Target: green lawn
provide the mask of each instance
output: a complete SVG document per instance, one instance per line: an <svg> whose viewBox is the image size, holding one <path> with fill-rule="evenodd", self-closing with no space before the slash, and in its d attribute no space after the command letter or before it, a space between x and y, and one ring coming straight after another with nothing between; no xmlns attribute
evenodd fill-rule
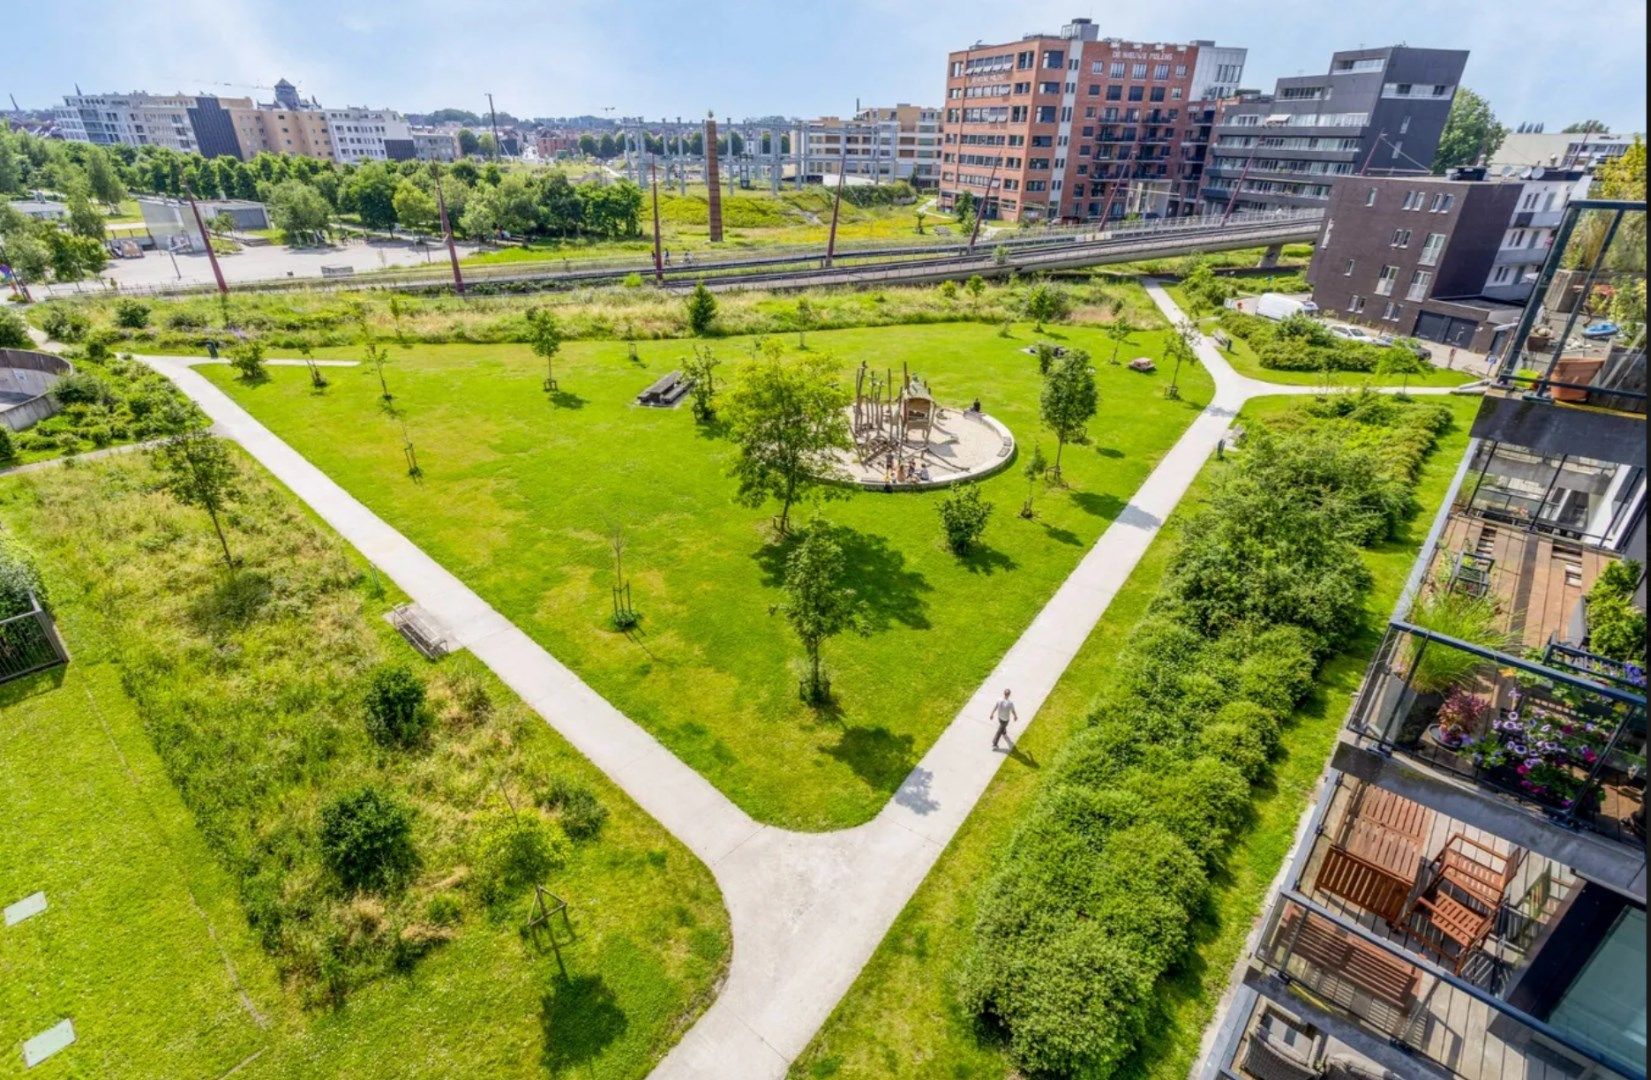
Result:
<svg viewBox="0 0 1651 1080"><path fill-rule="evenodd" d="M934 494L854 493L814 511L855 532L846 554L869 617L867 634L834 640L825 647L838 707L821 715L797 700L799 647L776 609L778 556L768 524L774 508L751 510L734 504L728 443L695 423L688 410L638 409L631 398L688 354L689 341L640 342L635 363L619 342L570 342L557 360L561 393L550 398L539 388L544 366L521 345L393 347L388 374L398 416L380 410L378 381L367 369L334 369L325 393L312 393L303 369L272 369L270 382L248 387L224 367L202 369L332 477L460 577L754 816L793 828L836 828L867 820L883 802L1206 401L1212 384L1201 369L1182 372L1183 401L1162 397L1167 371L1145 376L1105 362L1111 348L1097 329L1072 327L1043 335L1094 351L1102 401L1089 446L1069 446L1064 460L1070 487L1041 492L1036 523L1015 516L1027 486L1013 469L983 484L996 509L981 552L960 562L943 548ZM976 397L1023 441L1039 441L1052 456L1054 440L1038 431L1036 362L1019 351L1036 337L1024 326L1006 340L988 326L947 324L810 333L809 347L836 355L846 374L862 360L897 372L903 362L928 379L944 403L959 407ZM628 637L606 629L613 566L607 536L621 526L642 632ZM1122 355L1160 354L1161 331L1136 334ZM722 338L708 343L729 365L745 355L746 341ZM425 474L417 483L405 474L403 422Z"/></svg>
<svg viewBox="0 0 1651 1080"><path fill-rule="evenodd" d="M253 464L243 461L247 494L227 518L230 542L245 561L234 584L215 563L217 545L201 512L178 507L148 488L148 465L134 457L0 479L0 524L36 552L73 660L68 668L0 687L0 815L10 824L0 849L0 900L7 903L43 888L49 911L0 934L0 1042L11 1048L1 1074L17 1069L17 1046L62 1018L73 1019L79 1042L28 1075L218 1077L643 1077L708 1002L728 956L729 926L710 872L466 653L427 666L389 628L381 616L398 598ZM344 1005L304 1007L296 979L282 979L287 938L303 931L290 920L280 943L265 948L239 884L270 856L290 860L280 887L323 908L344 905L367 936L394 900L340 895L284 837L292 806L304 807L320 788L371 780L415 805L415 835L425 866L407 891L419 910L438 893L458 899L460 918L450 938L401 971L386 971L352 989ZM597 838L570 847L568 862L547 883L569 902L574 940L562 943L568 978L562 979L552 952L523 938L519 897L489 909L466 888L461 861L478 821L499 812L497 786L515 786L519 798L535 776L587 785L611 814ZM430 681L469 679L492 698L492 712L461 721L444 711L422 753L356 757L352 673L360 650L414 665ZM232 811L248 791L275 790L255 812L247 865L225 855L236 843ZM231 753L192 758L243 713L257 716L260 729ZM214 702L264 698L260 710L214 710ZM313 843L314 818L297 812L298 844ZM343 690L340 710L316 698Z"/></svg>
<svg viewBox="0 0 1651 1080"><path fill-rule="evenodd" d="M1006 1053L955 1003L953 964L968 951L979 893L1039 784L1041 766L1055 757L1108 679L1109 666L1154 596L1176 547L1178 531L1223 463L1211 461L1112 604L1020 742L1021 754L1004 766L816 1039L792 1067L793 1077L1007 1077L1013 1074ZM1286 731L1283 751L1273 764L1270 782L1256 791L1253 825L1236 844L1217 883L1209 918L1199 925L1195 953L1161 989L1163 1016L1152 1041L1122 1075L1168 1080L1186 1077L1195 1061L1203 1028L1209 1022L1271 879L1276 875L1383 626L1462 453L1477 398L1450 399L1457 421L1427 460L1416 494L1423 510L1409 522L1401 539L1365 553L1377 581L1366 603L1366 625L1355 644L1321 670L1319 690ZM1286 398L1252 400L1242 416L1253 419L1294 407Z"/></svg>

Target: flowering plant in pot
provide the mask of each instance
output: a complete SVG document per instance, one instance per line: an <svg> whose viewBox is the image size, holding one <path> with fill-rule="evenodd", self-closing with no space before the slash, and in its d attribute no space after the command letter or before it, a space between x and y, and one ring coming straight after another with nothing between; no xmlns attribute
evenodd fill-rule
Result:
<svg viewBox="0 0 1651 1080"><path fill-rule="evenodd" d="M1435 715L1434 738L1443 746L1453 749L1460 749L1473 734L1490 703L1487 698L1475 695L1462 688L1456 688L1447 696Z"/></svg>
<svg viewBox="0 0 1651 1080"><path fill-rule="evenodd" d="M1494 720L1484 734L1461 745L1476 766L1488 771L1530 797L1566 808L1587 809L1599 793L1587 787L1586 776L1599 761L1610 739L1611 726L1579 713L1565 712L1515 690L1508 712Z"/></svg>

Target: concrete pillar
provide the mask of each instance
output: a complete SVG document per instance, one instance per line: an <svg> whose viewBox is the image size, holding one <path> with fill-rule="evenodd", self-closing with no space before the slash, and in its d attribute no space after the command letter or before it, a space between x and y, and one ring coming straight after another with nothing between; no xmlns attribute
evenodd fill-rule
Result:
<svg viewBox="0 0 1651 1080"><path fill-rule="evenodd" d="M717 125L715 119L708 117L704 123L705 165L709 204L708 209L709 241L718 244L723 238L720 179L717 152Z"/></svg>
<svg viewBox="0 0 1651 1080"><path fill-rule="evenodd" d="M1258 263L1256 268L1271 269L1278 266L1282 253L1282 244L1272 244L1265 249Z"/></svg>

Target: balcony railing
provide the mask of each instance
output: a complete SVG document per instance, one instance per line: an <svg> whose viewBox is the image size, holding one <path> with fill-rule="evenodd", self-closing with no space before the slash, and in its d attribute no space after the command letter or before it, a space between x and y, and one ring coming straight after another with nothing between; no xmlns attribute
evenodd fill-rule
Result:
<svg viewBox="0 0 1651 1080"><path fill-rule="evenodd" d="M1588 199L1574 201L1566 207L1533 293L1500 365L1497 380L1502 387L1523 392L1528 398L1579 404L1644 415L1646 408L1646 206L1642 203Z"/></svg>
<svg viewBox="0 0 1651 1080"><path fill-rule="evenodd" d="M1378 1036L1376 1042L1461 1080L1484 1080L1582 1074L1592 1065L1600 1076L1645 1080L1644 1067L1588 1045L1455 973L1293 890L1286 890L1273 910L1273 921L1253 959L1261 971L1277 980L1292 995L1300 994L1304 1009L1343 1019ZM1337 1058L1350 1056L1309 1023L1298 1022L1287 1041L1275 1029L1282 1017L1263 1006L1237 1048L1232 1065L1240 1076L1320 1075ZM1270 1068L1281 1057L1294 1058L1300 1070L1285 1072Z"/></svg>
<svg viewBox="0 0 1651 1080"><path fill-rule="evenodd" d="M1568 827L1580 827L1629 845L1643 846L1645 834L1646 722L1644 672L1627 666L1612 680L1578 674L1579 660L1566 654L1559 663L1515 655L1397 620L1391 625L1350 714L1348 728L1383 751L1396 753L1440 771L1470 781L1493 796L1521 805ZM1476 625L1476 636L1497 637L1489 603L1461 592L1451 592L1447 602L1419 615L1458 626Z"/></svg>

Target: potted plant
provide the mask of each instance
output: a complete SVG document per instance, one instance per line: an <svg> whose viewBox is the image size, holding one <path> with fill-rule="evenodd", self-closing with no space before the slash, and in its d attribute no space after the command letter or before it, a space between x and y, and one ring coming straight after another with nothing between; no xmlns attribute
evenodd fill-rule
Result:
<svg viewBox="0 0 1651 1080"><path fill-rule="evenodd" d="M1480 720L1490 705L1489 700L1459 687L1449 693L1435 714L1435 723L1427 729L1429 736L1442 747L1457 751L1478 731Z"/></svg>

